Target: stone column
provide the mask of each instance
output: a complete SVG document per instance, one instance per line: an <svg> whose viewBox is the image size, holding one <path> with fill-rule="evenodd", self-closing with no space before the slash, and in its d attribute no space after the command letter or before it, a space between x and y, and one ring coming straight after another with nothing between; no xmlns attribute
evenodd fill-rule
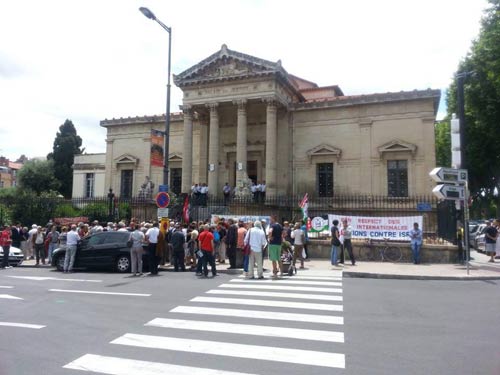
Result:
<svg viewBox="0 0 500 375"><path fill-rule="evenodd" d="M192 110L190 106L183 106L184 120L183 148L182 169L182 193L190 193L191 189L192 181L192 161L193 157L192 153L193 139L193 123Z"/></svg>
<svg viewBox="0 0 500 375"><path fill-rule="evenodd" d="M218 105L217 103L212 103L207 105L210 109L210 113L208 157L208 178L209 194L215 196L219 196L219 188L218 184L219 176L219 162L218 158L219 152L219 118L217 109Z"/></svg>
<svg viewBox="0 0 500 375"><path fill-rule="evenodd" d="M277 193L277 108L275 100L267 100L266 121L266 170L265 174L266 188L266 197L275 196Z"/></svg>
<svg viewBox="0 0 500 375"><path fill-rule="evenodd" d="M236 176L237 184L242 181L246 182L248 178L247 173L247 123L246 100L239 100L237 103L238 108L237 111L237 134L236 157ZM238 168L241 163L242 168L241 170Z"/></svg>

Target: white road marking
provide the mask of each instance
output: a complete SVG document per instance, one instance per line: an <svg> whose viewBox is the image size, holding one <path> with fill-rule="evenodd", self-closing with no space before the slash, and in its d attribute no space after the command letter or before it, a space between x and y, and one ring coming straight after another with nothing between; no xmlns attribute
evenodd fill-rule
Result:
<svg viewBox="0 0 500 375"><path fill-rule="evenodd" d="M287 313L272 311L245 310L237 309L215 308L207 307L184 306L179 306L169 311L172 313L181 313L205 315L219 316L238 317L249 319L260 319L273 320L290 321L305 322L325 324L333 324L342 325L344 322L343 317L327 315L303 314L291 313Z"/></svg>
<svg viewBox="0 0 500 375"><path fill-rule="evenodd" d="M52 289L51 289L48 290L51 292L74 293L85 294L89 294L110 295L131 296L148 297L152 295L150 294L128 293L108 292L93 291L77 290Z"/></svg>
<svg viewBox="0 0 500 375"><path fill-rule="evenodd" d="M47 326L42 325L28 324L20 323L4 322L0 322L0 326L6 326L23 328L36 329L40 329L45 327Z"/></svg>
<svg viewBox="0 0 500 375"><path fill-rule="evenodd" d="M268 336L306 340L334 342L344 343L344 334L341 332L326 331L322 330L298 329L292 328L255 325L238 324L188 320L157 318L145 324L146 326L201 331L229 333L259 336Z"/></svg>
<svg viewBox="0 0 500 375"><path fill-rule="evenodd" d="M318 270L301 270L299 271L301 276L314 276L333 277L342 277L342 270L322 270L324 271Z"/></svg>
<svg viewBox="0 0 500 375"><path fill-rule="evenodd" d="M318 300L333 301L337 301L336 296L326 295L309 294L301 293L283 293L277 292L255 291L229 290L214 289L216 290L210 290L205 293L210 294L236 295L245 296L251 296L274 297L286 298L299 299Z"/></svg>
<svg viewBox="0 0 500 375"><path fill-rule="evenodd" d="M278 280L279 279L287 279L285 280L294 279L298 279L326 281L342 281L342 278L340 277L317 276L307 276L297 275L291 276L286 275L282 276L279 276ZM272 273L264 273L264 276L272 276ZM239 278L244 278L247 276L243 275L240 275Z"/></svg>
<svg viewBox="0 0 500 375"><path fill-rule="evenodd" d="M226 288L239 289L259 289L272 290L295 291L308 291L313 292L336 293L342 293L342 289L338 288L326 288L310 287L292 286L288 286L282 283L278 284L271 285L263 284L259 285L259 283L255 284L237 283L231 284L222 284L218 287Z"/></svg>
<svg viewBox="0 0 500 375"><path fill-rule="evenodd" d="M342 305L321 304L311 303L295 302L277 301L267 300L247 299L229 298L207 297L196 297L190 300L192 302L197 302L214 303L225 304L248 305L258 306L275 307L291 308L300 309L319 310L332 311L343 311ZM336 296L338 298L338 302L342 300L342 297Z"/></svg>
<svg viewBox="0 0 500 375"><path fill-rule="evenodd" d="M11 289L15 287L12 286L0 286L0 289Z"/></svg>
<svg viewBox="0 0 500 375"><path fill-rule="evenodd" d="M336 368L345 368L345 356L339 353L325 352L306 350L281 348L266 346L248 345L232 343L178 338L133 334L128 333L110 342L113 344L178 351L193 353L199 353L242 358L246 358L306 365Z"/></svg>
<svg viewBox="0 0 500 375"><path fill-rule="evenodd" d="M86 279L80 279L64 278L48 277L28 276L6 276L12 278L23 279L39 281L55 280L59 281L80 282L94 282L98 283L103 281L102 280Z"/></svg>
<svg viewBox="0 0 500 375"><path fill-rule="evenodd" d="M23 300L23 298L17 297L11 295L5 294L0 294L0 299L10 299L19 300Z"/></svg>
<svg viewBox="0 0 500 375"><path fill-rule="evenodd" d="M227 371L204 368L192 367L175 365L163 363L136 360L104 356L91 354L87 354L64 366L63 368L113 375L159 375L163 374L186 375L255 375L253 374Z"/></svg>
<svg viewBox="0 0 500 375"><path fill-rule="evenodd" d="M262 283L285 284L295 284L304 285L327 286L342 286L342 282L319 281L312 281L285 279L287 280L274 279L252 280L246 279L231 279L230 282L237 283Z"/></svg>

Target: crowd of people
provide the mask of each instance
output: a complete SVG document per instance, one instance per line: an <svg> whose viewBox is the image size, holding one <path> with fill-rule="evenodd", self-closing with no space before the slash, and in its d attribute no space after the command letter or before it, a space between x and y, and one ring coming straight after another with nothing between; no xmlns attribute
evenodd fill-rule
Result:
<svg viewBox="0 0 500 375"><path fill-rule="evenodd" d="M293 248L293 265L299 260L302 268L307 254L307 233L305 225L301 223L291 225L285 221L282 226L273 216L269 223L265 221L244 222L237 219L220 219L216 224L208 221L192 222L188 224L173 222L167 232L161 231L157 222L139 222L135 219L102 225L97 220L89 224L83 222L62 226L50 221L44 226L33 224L30 230L19 223L5 227L0 236L0 243L5 249L10 245L22 249L25 260L32 259L36 261L35 266L52 263L52 254L55 249L62 246L67 247L64 272L72 272L73 265L78 241L93 234L105 231L126 231L130 233L129 241L132 276L143 275L143 255L148 254L149 269L152 275L158 274L158 266L170 262L176 272L189 270L194 271L197 276L209 276L209 266L212 276L217 276L217 263L220 267L228 262L228 269L243 268L247 277L263 277L263 261L267 254L272 264L274 277L283 274L282 257ZM8 252L1 266L8 267ZM256 276L254 270L256 266L257 272Z"/></svg>

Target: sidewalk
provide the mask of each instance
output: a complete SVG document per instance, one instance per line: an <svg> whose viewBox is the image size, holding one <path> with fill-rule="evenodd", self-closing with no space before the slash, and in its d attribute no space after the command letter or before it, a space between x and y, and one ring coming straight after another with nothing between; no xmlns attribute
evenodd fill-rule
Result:
<svg viewBox="0 0 500 375"><path fill-rule="evenodd" d="M428 280L500 280L500 259L496 259L496 263L488 263L489 256L484 254L471 250L471 258L469 272L467 276L466 266L458 264L422 264L416 265L409 263L367 262L358 262L353 267L349 262L337 267L331 266L329 259L320 259L316 258L305 262L305 271L321 271L323 272L331 270L343 271L343 276L349 278L403 279ZM36 261L32 260L23 261L22 267L34 267ZM226 271L223 266L220 271L226 273L240 273L241 270ZM45 265L40 265L40 268L52 268L51 266ZM173 268L165 265L164 270ZM269 267L268 260L264 264ZM304 271L298 270L299 273Z"/></svg>
<svg viewBox="0 0 500 375"><path fill-rule="evenodd" d="M471 258L469 272L467 276L466 266L458 264L424 264L415 265L411 263L367 262L357 262L354 267L349 262L338 267L331 266L330 261L325 259L312 259L305 263L306 270L316 271L335 270L343 270L343 276L350 278L368 278L391 279L443 280L500 280L500 259L496 259L496 263L488 263L489 256L471 250Z"/></svg>

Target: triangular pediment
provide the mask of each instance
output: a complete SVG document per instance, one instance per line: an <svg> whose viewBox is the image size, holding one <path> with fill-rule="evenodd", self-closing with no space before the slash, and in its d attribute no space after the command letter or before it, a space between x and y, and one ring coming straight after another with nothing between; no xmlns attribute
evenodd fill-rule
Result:
<svg viewBox="0 0 500 375"><path fill-rule="evenodd" d="M229 49L224 44L220 50L197 64L186 70L178 75L174 75L174 81L176 85L180 87L188 85L220 80L238 79L274 73L279 71L287 74L281 66L281 62L272 62L238 52Z"/></svg>
<svg viewBox="0 0 500 375"><path fill-rule="evenodd" d="M178 153L173 153L169 154L169 161L182 161L182 154Z"/></svg>
<svg viewBox="0 0 500 375"><path fill-rule="evenodd" d="M307 151L307 154L309 158L316 156L329 156L340 157L341 153L341 150L333 146L326 144L321 144Z"/></svg>
<svg viewBox="0 0 500 375"><path fill-rule="evenodd" d="M117 164L133 164L137 165L139 161L139 159L129 154L122 154L122 155L114 159Z"/></svg>
<svg viewBox="0 0 500 375"><path fill-rule="evenodd" d="M417 146L414 144L397 139L396 139L384 144L377 148L381 156L383 153L396 152L408 152L413 154L416 152Z"/></svg>

